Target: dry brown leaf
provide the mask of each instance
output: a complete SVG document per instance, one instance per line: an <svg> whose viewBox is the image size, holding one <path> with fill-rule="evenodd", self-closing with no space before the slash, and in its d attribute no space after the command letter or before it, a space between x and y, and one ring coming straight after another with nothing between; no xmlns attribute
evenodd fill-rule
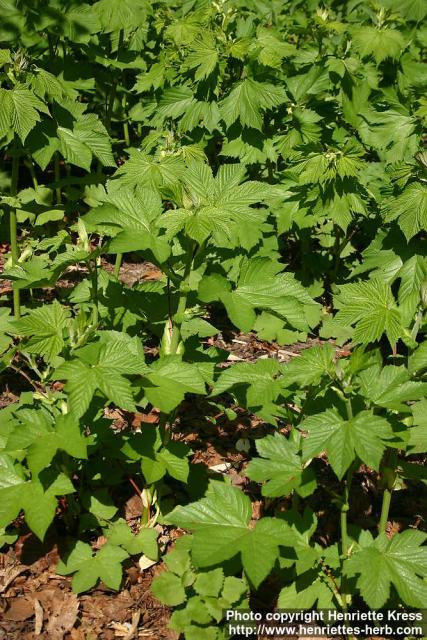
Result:
<svg viewBox="0 0 427 640"><path fill-rule="evenodd" d="M4 555L1 562L0 567L1 571L0 576L0 594L5 592L9 586L15 579L18 576L26 570L28 567L16 561L5 555Z"/></svg>
<svg viewBox="0 0 427 640"><path fill-rule="evenodd" d="M4 614L4 618L7 620L18 622L26 620L34 616L34 608L32 600L25 597L18 597L13 599L10 606Z"/></svg>
<svg viewBox="0 0 427 640"><path fill-rule="evenodd" d="M136 637L136 632L137 632L141 614L139 610L132 614L132 622L123 624L119 623L112 623L111 626L114 629L116 637L122 638L122 640L131 640Z"/></svg>
<svg viewBox="0 0 427 640"><path fill-rule="evenodd" d="M34 634L35 636L39 636L41 634L43 626L43 622L44 612L42 607L38 599L34 598L33 602L35 617L35 627Z"/></svg>
<svg viewBox="0 0 427 640"><path fill-rule="evenodd" d="M132 520L141 516L142 512L142 501L140 495L133 495L126 501L125 506L125 517L127 521Z"/></svg>
<svg viewBox="0 0 427 640"><path fill-rule="evenodd" d="M52 602L52 610L46 628L49 640L63 640L64 635L71 631L76 621L79 609L79 602L77 596L72 593L65 593L57 590L54 598Z"/></svg>
<svg viewBox="0 0 427 640"><path fill-rule="evenodd" d="M160 418L159 413L155 411L151 411L150 413L145 413L139 412L135 413L131 425L134 428L139 428L142 423L154 424L158 423Z"/></svg>
<svg viewBox="0 0 427 640"><path fill-rule="evenodd" d="M85 634L82 629L78 628L72 628L70 632L70 640L86 640L86 638Z"/></svg>

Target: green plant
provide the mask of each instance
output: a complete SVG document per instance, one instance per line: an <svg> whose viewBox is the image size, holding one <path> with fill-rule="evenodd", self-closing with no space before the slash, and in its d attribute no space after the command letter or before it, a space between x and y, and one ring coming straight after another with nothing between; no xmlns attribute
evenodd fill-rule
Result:
<svg viewBox="0 0 427 640"><path fill-rule="evenodd" d="M73 575L73 589L84 592L100 579L113 589L120 588L122 562L139 553L157 561L156 522L190 531L164 559L169 570L153 583L154 594L176 609L171 624L186 637L224 638L218 602L242 607L267 579L278 585L280 607L408 606L421 608L427 599L425 533L409 528L388 538L388 523L396 492L425 484L426 399L427 179L422 133L426 118L425 5L388 0L378 10L367 3L272 3L142 1L50 2L7 0L1 4L0 47L0 227L10 247L1 278L12 283L14 300L0 311L0 373L24 386L18 401L0 410L0 542L10 545L25 526L42 540L48 531L66 533L73 543L63 551L59 572ZM242 471L263 506L262 517L253 519L249 493L201 473L189 445L175 436L184 398L228 412L238 407L265 422L265 435L254 442ZM284 364L275 357L234 364L214 340L223 331L249 332L277 347L317 338L321 342ZM363 473L370 477L373 521L363 528L352 517L354 493ZM158 277L129 286L120 281L121 266L128 261L154 264ZM141 498L142 514L136 535L120 517L120 508L134 490ZM337 526L325 541L317 500L329 501ZM134 414L155 408L159 423L129 429ZM94 542L101 534L108 541L94 553Z"/></svg>

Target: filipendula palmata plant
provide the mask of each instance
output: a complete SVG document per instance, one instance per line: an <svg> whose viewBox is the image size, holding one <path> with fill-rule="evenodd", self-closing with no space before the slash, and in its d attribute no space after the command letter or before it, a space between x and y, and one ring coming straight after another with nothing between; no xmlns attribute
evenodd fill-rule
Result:
<svg viewBox="0 0 427 640"><path fill-rule="evenodd" d="M258 4L196 2L192 7L140 0L73 2L65 9L52 0L43 8L11 1L2 6L0 65L1 232L10 247L2 277L12 282L13 302L0 309L0 372L20 378L25 389L18 401L0 410L0 542L10 545L25 526L40 538L66 532L72 544L61 552L60 574L71 575L75 592L89 590L99 579L115 590L121 586L122 562L141 553L147 566L159 558L156 523L190 531L164 559L168 570L153 581L153 593L175 611L170 624L187 638L223 638L223 608L248 606L248 596L269 580L276 584L279 607L426 606L426 535L414 526L391 536L388 526L396 492L426 483L421 460L426 448L426 255L423 241L427 227L426 161L421 134L425 119L424 6L392 1L374 13L362 3L314 11L308 6L262 7ZM249 461L241 470L263 503L262 517L253 520L251 497L224 478L212 478L191 461L192 449L175 435L173 426L185 398L201 398L227 416L238 406L278 430L250 442ZM235 364L211 340L225 328L253 334L283 346L315 336L335 342L307 349L286 364L273 357ZM354 520L354 492L363 474L370 474L373 521L364 527ZM152 263L158 277L128 286L118 279L123 258ZM132 491L142 498L139 529L132 532L119 510ZM314 507L318 496L331 503L337 526L328 540L323 537L321 515ZM159 421L136 430L118 428L113 415L131 421L134 413L153 410ZM108 541L95 553L90 542L101 533Z"/></svg>

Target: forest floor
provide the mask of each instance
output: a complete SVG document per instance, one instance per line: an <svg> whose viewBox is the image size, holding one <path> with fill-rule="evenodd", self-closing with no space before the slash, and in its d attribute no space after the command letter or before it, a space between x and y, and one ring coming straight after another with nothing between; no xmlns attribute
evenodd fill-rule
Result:
<svg viewBox="0 0 427 640"><path fill-rule="evenodd" d="M62 541L48 535L43 545L29 532L0 555L0 640L133 640L145 638L155 640L178 640L179 634L168 629L169 610L150 594L152 578L164 569L162 562L142 572L136 560L130 560L125 569L122 591L117 593L100 584L89 592L78 596L72 592L70 578L56 575L55 568L59 558L58 550ZM273 429L258 418L237 407L232 407L238 416L232 421L224 415L216 413L206 401L193 398L182 405L173 427L174 437L189 444L193 452L191 462L203 465L209 474L218 473L227 474L235 485L246 485L248 481L241 473L247 461L247 454L236 447L237 440L248 437L251 441L264 435ZM285 362L297 357L302 350L320 342L315 339L285 347L258 340L255 334L244 335L228 331L227 335L219 334L212 343L229 351L228 362L244 362L273 357ZM352 490L352 523L375 527L380 500L376 487L376 474L361 466ZM426 510L425 499L415 491L406 491L402 498L396 491L388 525L388 536L409 526L418 527ZM309 501L319 520L319 543L328 544L337 537L337 512L327 493ZM114 410L109 412L117 429L142 429L144 423L155 423L159 420L156 411L129 415ZM158 278L160 274L153 265L128 263L122 266L120 278L128 287L139 281ZM3 375L0 379L0 408L17 400L20 392L31 389L24 379ZM141 512L141 498L136 494L126 501L123 515L130 524L137 522ZM276 585L269 584L259 590L257 606L262 610L271 607L271 595ZM158 525L162 545L169 550L180 533ZM336 481L323 459L317 461L332 492ZM260 518L261 500L254 499L254 519ZM10 283L3 281L0 285L0 295L10 292ZM104 543L101 537L94 544L99 547ZM279 507L286 509L288 505L285 499ZM64 278L62 286L71 286ZM280 428L286 433L287 428L284 423Z"/></svg>

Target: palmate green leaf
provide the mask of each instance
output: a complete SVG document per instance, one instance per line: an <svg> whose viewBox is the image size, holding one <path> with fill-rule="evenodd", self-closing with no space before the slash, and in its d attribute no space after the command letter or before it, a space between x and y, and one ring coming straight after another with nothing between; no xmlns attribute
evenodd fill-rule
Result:
<svg viewBox="0 0 427 640"><path fill-rule="evenodd" d="M35 412L23 410L16 414L19 423L7 438L6 451L25 450L28 466L33 474L38 474L44 469L48 467L59 449L73 457L83 459L87 458L87 440L81 432L78 420L71 414L62 415L57 417L54 424L46 417L36 420Z"/></svg>
<svg viewBox="0 0 427 640"><path fill-rule="evenodd" d="M282 104L286 101L286 94L283 88L264 82L261 83L248 78L241 81L219 105L221 115L228 128L239 119L242 126L250 127L255 129L262 130L263 122L263 113L267 110Z"/></svg>
<svg viewBox="0 0 427 640"><path fill-rule="evenodd" d="M277 153L273 144L273 140L259 131L254 129L244 129L241 135L236 136L236 131L233 126L230 130L230 137L227 142L225 140L221 150L221 156L236 158L244 165L257 164L257 163L264 164L266 160L277 161Z"/></svg>
<svg viewBox="0 0 427 640"><path fill-rule="evenodd" d="M69 494L74 492L74 488L68 477L63 474L51 475L48 481L44 477L43 484L37 479L26 481L14 471L12 459L3 453L0 457L0 527L4 527L10 524L18 515L22 509L25 513L25 519L28 526L40 540L43 540L47 530L54 518L57 506L56 496Z"/></svg>
<svg viewBox="0 0 427 640"><path fill-rule="evenodd" d="M165 73L166 69L164 63L160 62L156 62L150 67L148 71L137 75L135 84L132 90L138 93L145 92L152 88L157 89L164 85L165 77Z"/></svg>
<svg viewBox="0 0 427 640"><path fill-rule="evenodd" d="M267 422L276 423L278 416L282 415L282 410L279 405L278 401L283 385L277 374L281 371L277 360L271 359L269 360L260 360L255 363L238 363L220 373L218 380L214 383L211 396L217 396L230 389L237 403L249 409Z"/></svg>
<svg viewBox="0 0 427 640"><path fill-rule="evenodd" d="M411 529L401 533L397 533L389 540L385 533L381 533L376 539L356 553L345 562L345 573L351 576L358 575L357 585L363 598L370 608L376 609L381 608L389 601L391 584L395 588L402 603L408 607L423 608L427 600L427 586L425 579L427 572L427 547L422 546L427 537L425 533Z"/></svg>
<svg viewBox="0 0 427 640"><path fill-rule="evenodd" d="M179 48L183 45L189 45L199 38L202 30L201 17L197 12L193 15L190 11L184 18L178 17L166 28L166 35L168 39L172 39Z"/></svg>
<svg viewBox="0 0 427 640"><path fill-rule="evenodd" d="M283 367L285 385L296 384L303 386L308 386L313 385L318 386L321 382L322 378L334 379L336 375L336 371L334 359L335 353L333 347L329 344L323 344L325 345L312 347L303 351L296 357Z"/></svg>
<svg viewBox="0 0 427 640"><path fill-rule="evenodd" d="M320 94L326 91L330 85L329 75L326 69L320 66L312 65L309 71L306 73L286 78L288 90L292 96L298 103L308 96Z"/></svg>
<svg viewBox="0 0 427 640"><path fill-rule="evenodd" d="M122 29L134 29L145 24L147 19L147 10L149 6L145 0L122 0L118 3L110 0L99 0L93 6L93 11L99 20L102 30L107 33L114 31L118 31Z"/></svg>
<svg viewBox="0 0 427 640"><path fill-rule="evenodd" d="M215 129L219 129L220 115L217 103L213 101L209 102L193 100L190 105L189 105L179 123L178 127L180 131L191 131L197 127L205 127L210 133Z"/></svg>
<svg viewBox="0 0 427 640"><path fill-rule="evenodd" d="M147 528L141 527L136 536L124 519L120 519L109 526L106 534L108 539L108 543L116 546L120 546L131 555L143 554L153 560L157 560L159 555L157 540L159 534L157 530L152 528Z"/></svg>
<svg viewBox="0 0 427 640"><path fill-rule="evenodd" d="M398 276L400 279L400 285L398 295L399 308L403 319L404 324L409 325L414 317L420 304L422 297L422 287L424 282L427 281L427 258L423 256L415 254L404 263L399 271Z"/></svg>
<svg viewBox="0 0 427 640"><path fill-rule="evenodd" d="M376 63L378 64L387 58L397 58L406 44L401 32L396 29L386 28L379 28L371 26L363 26L353 29L352 38L352 44L360 54L362 58L364 58L372 55Z"/></svg>
<svg viewBox="0 0 427 640"><path fill-rule="evenodd" d="M173 87L165 90L159 102L158 108L152 120L152 124L159 128L166 118L171 118L176 119L183 115L191 106L195 101L192 90L188 87L183 86L179 87Z"/></svg>
<svg viewBox="0 0 427 640"><path fill-rule="evenodd" d="M412 183L404 189L402 193L395 198L390 199L384 203L384 218L386 223L397 219L399 225L408 241L419 232L427 230L427 186L421 183Z"/></svg>
<svg viewBox="0 0 427 640"><path fill-rule="evenodd" d="M117 512L117 509L112 498L107 489L104 487L99 489L83 491L81 495L81 502L84 508L97 519L102 520L109 520L113 518Z"/></svg>
<svg viewBox="0 0 427 640"><path fill-rule="evenodd" d="M419 345L409 358L408 363L408 369L411 374L423 371L427 369L427 341L424 341Z"/></svg>
<svg viewBox="0 0 427 640"><path fill-rule="evenodd" d="M421 382L411 381L407 369L403 366L386 366L382 368L377 365L364 370L359 374L360 388L361 393L371 402L379 406L398 411L409 413L410 409L407 403L425 397L427 393L427 382Z"/></svg>
<svg viewBox="0 0 427 640"><path fill-rule="evenodd" d="M183 70L191 69L195 69L194 79L198 81L208 77L215 69L218 62L219 54L213 38L210 34L206 34L202 39L197 40L192 44L190 52L186 57L183 64Z"/></svg>
<svg viewBox="0 0 427 640"><path fill-rule="evenodd" d="M274 142L275 147L280 154L285 158L289 157L293 151L304 143L317 143L321 140L322 128L318 123L322 121L322 117L314 111L310 109L295 108L292 112L292 119L289 126L289 130L286 134L275 137Z"/></svg>
<svg viewBox="0 0 427 640"><path fill-rule="evenodd" d="M219 568L205 573L199 573L194 584L194 589L199 595L207 597L218 597L224 584L224 574L223 569Z"/></svg>
<svg viewBox="0 0 427 640"><path fill-rule="evenodd" d="M365 273L370 273L370 277L377 277L386 282L391 284L397 276L403 265L402 258L392 249L387 249L383 247L387 243L388 237L388 233L384 230L380 230L371 242L362 253L362 261L354 266L351 272L352 277Z"/></svg>
<svg viewBox="0 0 427 640"><path fill-rule="evenodd" d="M360 110L357 128L357 133L366 147L375 149L382 160L388 163L394 163L405 160L410 162L419 147L419 138L416 134L416 120L399 105L399 111L392 109L380 112L370 108L364 108Z"/></svg>
<svg viewBox="0 0 427 640"><path fill-rule="evenodd" d="M27 137L26 144L28 147L34 160L40 167L44 171L51 160L55 152L60 150L60 143L57 134L57 126L53 120L43 120L35 125L35 126Z"/></svg>
<svg viewBox="0 0 427 640"><path fill-rule="evenodd" d="M342 150L329 150L325 153L320 147L319 151L304 154L304 158L291 168L299 177L299 183L303 185L313 183L319 183L321 184L341 178L356 177L359 171L363 166L360 150L350 144Z"/></svg>
<svg viewBox="0 0 427 640"><path fill-rule="evenodd" d="M64 330L67 326L70 315L69 310L57 301L55 301L50 305L45 305L41 307L30 311L28 315L14 321L11 326L11 333L18 336L27 336L31 338L25 343L25 351L43 356L47 362L51 362L62 350L64 345Z"/></svg>
<svg viewBox="0 0 427 640"><path fill-rule="evenodd" d="M57 130L57 134L59 141L59 149L66 161L89 171L91 164L93 155L105 166L115 166L115 164L107 132L94 114L88 114L84 117L88 120L78 122L72 130L60 126Z"/></svg>
<svg viewBox="0 0 427 640"><path fill-rule="evenodd" d="M0 528L0 549L1 549L6 545L10 546L13 545L16 541L18 537L18 533L9 532L11 533L7 532L5 528Z"/></svg>
<svg viewBox="0 0 427 640"><path fill-rule="evenodd" d="M4 66L6 64L11 62L10 50L8 49L3 49L3 47L0 51L0 66Z"/></svg>
<svg viewBox="0 0 427 640"><path fill-rule="evenodd" d="M61 21L61 29L63 33L71 42L82 43L87 43L91 35L97 33L101 30L101 25L92 7L87 4L81 4L77 6L71 6L63 15L63 21Z"/></svg>
<svg viewBox="0 0 427 640"><path fill-rule="evenodd" d="M427 450L427 399L423 398L421 401L414 403L411 407L413 418L413 425L409 428L409 434L408 453L425 453Z"/></svg>
<svg viewBox="0 0 427 640"><path fill-rule="evenodd" d="M260 315L258 315L255 323L253 329L257 334L260 339L269 342L277 342L280 346L285 345L292 344L296 341L302 342L307 339L307 333L292 330L284 327L286 323L280 318L263 310Z"/></svg>
<svg viewBox="0 0 427 640"><path fill-rule="evenodd" d="M148 188L133 190L126 186L121 189L108 194L106 202L93 209L81 219L89 225L87 229L110 236L114 236L109 245L109 253L121 253L142 250L150 250L158 261L162 263L166 261L170 253L170 247L166 240L158 235L156 224L162 213L162 204L158 193Z"/></svg>
<svg viewBox="0 0 427 640"><path fill-rule="evenodd" d="M122 374L143 374L149 369L145 364L142 346L137 337L131 338L127 335L112 331L103 333L100 340L75 351L76 357L61 365L54 372L55 379L67 379L65 390L68 394L69 412L80 418L88 409L93 396L98 389L111 402L128 411L136 411L131 385L128 379Z"/></svg>
<svg viewBox="0 0 427 640"><path fill-rule="evenodd" d="M272 434L256 441L256 447L260 457L251 460L245 472L250 479L262 483L262 495L269 497L288 496L293 490L303 497L310 495L316 488L316 478L313 471L302 464L299 454L299 448L295 443L278 433Z"/></svg>
<svg viewBox="0 0 427 640"><path fill-rule="evenodd" d="M195 565L201 567L212 566L240 554L245 573L256 588L265 579L273 567L278 555L278 546L292 546L294 539L294 533L286 523L274 518L262 518L253 529L248 527L251 517L251 504L249 498L239 490L229 485L219 482L211 482L206 497L187 506L179 506L167 515L167 522L193 531L192 558ZM263 553L259 553L259 548L263 548Z"/></svg>
<svg viewBox="0 0 427 640"><path fill-rule="evenodd" d="M141 462L141 469L147 483L151 485L163 478L167 473L172 477L184 483L188 482L189 468L189 463L187 459L191 452L190 448L185 443L175 440L173 440L164 445L163 444L161 433L156 425L152 426L147 425L141 434L136 434L127 441L122 449L123 454L133 460Z"/></svg>
<svg viewBox="0 0 427 640"><path fill-rule="evenodd" d="M121 563L128 557L128 553L121 547L108 543L101 547L96 556L92 555L92 550L91 546L78 540L70 554L58 563L57 570L58 574L63 575L73 574L72 585L73 591L80 593L88 590L100 580L108 587L115 590L119 590L122 579L122 570Z"/></svg>
<svg viewBox="0 0 427 640"><path fill-rule="evenodd" d="M159 407L163 412L168 413L178 406L184 398L186 393L205 394L205 383L203 378L196 365L182 361L181 356L173 355L167 355L154 362L144 375L143 386L145 395L154 407Z"/></svg>
<svg viewBox="0 0 427 640"><path fill-rule="evenodd" d="M385 333L392 346L404 334L404 327L402 326L400 313L393 296L390 285L377 278L373 278L371 281L353 283L340 286L338 295L334 297L335 306L339 309L336 318L340 324L349 325L355 325L353 340L357 343L367 344L377 340Z"/></svg>
<svg viewBox="0 0 427 640"><path fill-rule="evenodd" d="M257 257L244 261L241 266L240 275L236 288L232 289L228 279L218 274L204 277L200 282L198 294L200 299L205 302L220 300L224 305L231 321L242 331L251 331L256 321L255 309L264 309L274 313L286 320L290 326L303 331L307 331L318 322L320 315L320 306L309 295L302 285L288 272L277 273L281 267L269 259Z"/></svg>
<svg viewBox="0 0 427 640"><path fill-rule="evenodd" d="M271 67L278 67L283 59L284 58L293 57L296 52L295 46L283 40L280 33L273 33L270 28L260 27L258 30L255 45L258 52L258 59L261 64Z"/></svg>
<svg viewBox="0 0 427 640"><path fill-rule="evenodd" d="M427 8L423 0L384 0L384 6L393 10L399 13L409 21L416 22L421 22L427 16Z"/></svg>
<svg viewBox="0 0 427 640"><path fill-rule="evenodd" d="M110 138L106 129L96 114L90 113L88 114L83 114L76 122L73 129L73 133L76 138L84 143L90 150L93 155L103 166L110 167L116 167L116 163L113 156Z"/></svg>
<svg viewBox="0 0 427 640"><path fill-rule="evenodd" d="M164 572L154 578L151 589L154 596L167 606L174 607L179 605L186 601L187 597L182 581L178 576L171 572Z"/></svg>
<svg viewBox="0 0 427 640"><path fill-rule="evenodd" d="M172 185L179 181L185 173L186 168L182 160L175 156L167 156L155 158L141 151L134 149L129 149L129 158L116 172L109 185L111 194L114 189L121 190L122 186L139 187L147 187L156 190Z"/></svg>
<svg viewBox="0 0 427 640"><path fill-rule="evenodd" d="M355 276L369 272L371 278L378 278L389 284L393 284L398 280L400 284L397 297L403 326L409 326L413 320L421 301L423 283L427 276L427 258L416 253L406 260L399 255L396 249L385 248L390 241L389 232L383 230L378 233L362 254L363 259L361 263L354 267L351 275Z"/></svg>
<svg viewBox="0 0 427 640"><path fill-rule="evenodd" d="M271 359L259 360L254 363L238 363L221 372L212 389L211 395L215 396L219 395L232 388L236 389L243 387L245 391L246 406L253 408L262 407L276 401L282 389L281 381L277 378L280 371L280 366L277 360Z"/></svg>
<svg viewBox="0 0 427 640"><path fill-rule="evenodd" d="M183 177L192 204L185 208L167 211L162 217L160 225L166 228L167 237L172 237L182 230L191 238L201 244L211 236L219 247L231 245L234 247L241 246L248 250L258 242L262 234L261 225L267 215L267 209L254 208L251 206L263 201L268 192L262 183L251 181L242 182L245 171L244 166L233 164L222 165L219 169L217 175L213 177L212 171L207 165L200 162L192 162Z"/></svg>
<svg viewBox="0 0 427 640"><path fill-rule="evenodd" d="M393 438L393 432L391 426L386 419L375 415L369 411L362 411L350 420L345 420L334 410L329 410L306 418L299 426L301 430L309 432L303 440L303 459L308 460L326 449L330 465L340 480L341 479L357 455L363 462L378 471L383 453L387 445L387 440Z"/></svg>
<svg viewBox="0 0 427 640"><path fill-rule="evenodd" d="M40 112L49 115L48 108L43 101L38 98L35 94L23 85L15 85L14 89L10 90L0 88L0 137L5 136L10 129L17 133L23 144L33 127L41 120Z"/></svg>
<svg viewBox="0 0 427 640"><path fill-rule="evenodd" d="M279 594L278 605L280 609L324 609L334 608L335 603L333 590L327 581L317 576L313 576L313 580L311 584L307 586L307 576L302 576L290 585L283 588Z"/></svg>
<svg viewBox="0 0 427 640"><path fill-rule="evenodd" d="M42 100L47 98L54 99L60 102L66 92L65 88L61 83L58 78L44 69L36 67L33 72L30 78L30 86L36 95Z"/></svg>

